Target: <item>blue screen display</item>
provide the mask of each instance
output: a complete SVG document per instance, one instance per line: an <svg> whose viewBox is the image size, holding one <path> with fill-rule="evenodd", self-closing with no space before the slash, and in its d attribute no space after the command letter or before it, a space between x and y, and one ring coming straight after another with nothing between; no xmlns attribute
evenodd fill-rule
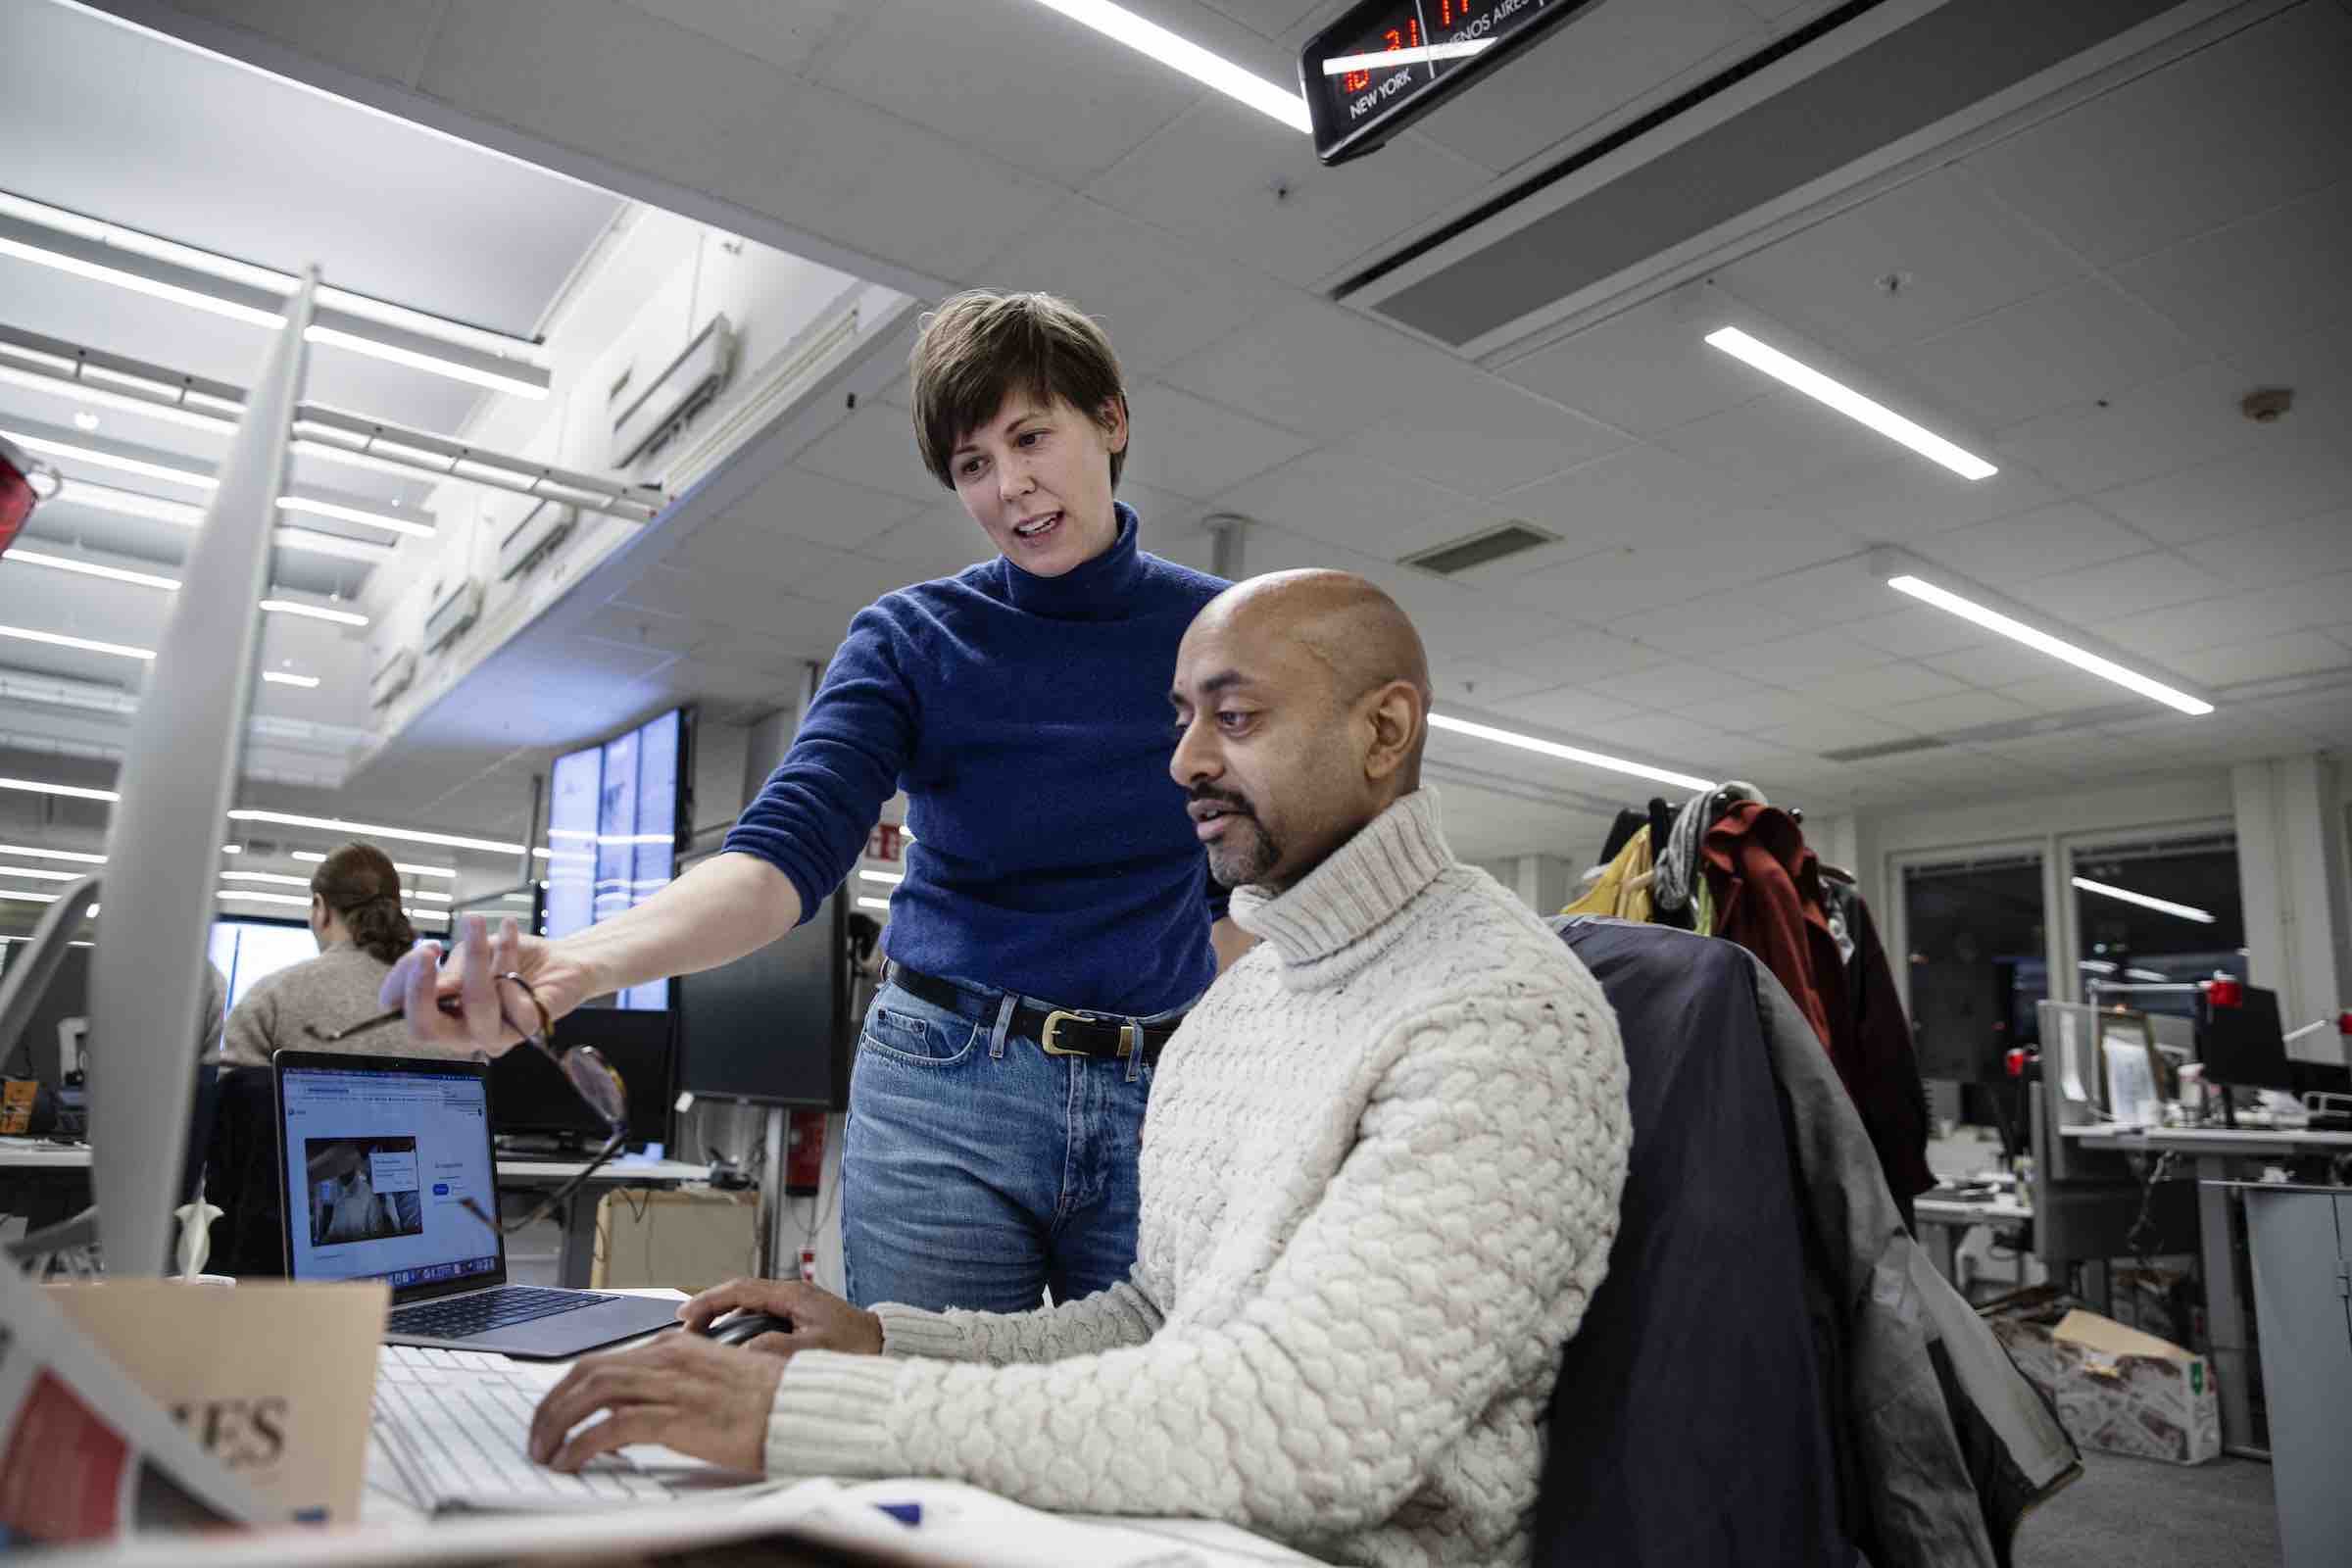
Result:
<svg viewBox="0 0 2352 1568"><path fill-rule="evenodd" d="M551 780L549 822L545 844L548 865L545 935L563 937L613 916L650 897L673 878L683 747L682 712L673 710L610 742L564 756L556 761ZM634 1009L660 1009L668 1006L669 982L664 979L621 992L617 1004Z"/></svg>

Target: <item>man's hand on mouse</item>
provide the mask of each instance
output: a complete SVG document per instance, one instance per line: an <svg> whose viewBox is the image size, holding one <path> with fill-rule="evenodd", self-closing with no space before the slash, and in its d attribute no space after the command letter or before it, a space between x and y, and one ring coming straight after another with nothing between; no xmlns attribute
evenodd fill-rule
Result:
<svg viewBox="0 0 2352 1568"><path fill-rule="evenodd" d="M766 1333L747 1343L746 1348L785 1358L806 1348L879 1355L884 1348L881 1319L819 1288L798 1281L736 1279L699 1294L681 1305L677 1314L691 1334L706 1331L715 1319L735 1310L760 1311L791 1320L791 1333Z"/></svg>

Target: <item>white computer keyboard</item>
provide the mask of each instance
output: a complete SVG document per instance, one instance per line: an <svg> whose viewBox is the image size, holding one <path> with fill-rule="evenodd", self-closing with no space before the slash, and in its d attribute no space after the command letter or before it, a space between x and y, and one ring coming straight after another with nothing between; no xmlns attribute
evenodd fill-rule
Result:
<svg viewBox="0 0 2352 1568"><path fill-rule="evenodd" d="M561 1372L489 1353L386 1346L380 1351L372 1430L420 1509L427 1511L458 1501L495 1505L504 1498L528 1507L668 1497L672 1490L663 1480L641 1471L625 1452L600 1458L574 1476L534 1464L527 1454L528 1432L537 1402Z"/></svg>

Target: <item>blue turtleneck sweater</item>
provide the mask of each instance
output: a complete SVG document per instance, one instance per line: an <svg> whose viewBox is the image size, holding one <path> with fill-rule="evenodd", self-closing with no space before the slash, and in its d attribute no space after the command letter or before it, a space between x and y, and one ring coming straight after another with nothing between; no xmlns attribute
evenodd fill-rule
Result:
<svg viewBox="0 0 2352 1568"><path fill-rule="evenodd" d="M724 849L766 858L790 877L808 913L848 875L884 803L901 787L910 798L906 878L893 895L886 948L893 960L922 972L1106 1013L1145 1017L1189 1004L1215 976L1208 927L1225 909L1167 766L1175 742L1168 697L1179 641L1195 615L1226 583L1139 551L1136 514L1118 504L1119 537L1110 551L1059 577L1036 577L1000 557L953 576L891 592L856 616L787 755L726 839Z"/></svg>

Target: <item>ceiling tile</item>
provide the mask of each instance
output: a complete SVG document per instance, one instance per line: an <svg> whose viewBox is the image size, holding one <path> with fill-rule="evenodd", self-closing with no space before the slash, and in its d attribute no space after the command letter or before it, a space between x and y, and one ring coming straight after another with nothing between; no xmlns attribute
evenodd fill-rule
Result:
<svg viewBox="0 0 2352 1568"><path fill-rule="evenodd" d="M2034 681L2067 666L2027 646L1998 638L1978 647L1931 657L1920 661L1926 666L1976 688L2002 689L2024 682Z"/></svg>
<svg viewBox="0 0 2352 1568"><path fill-rule="evenodd" d="M2341 286L2341 259L2352 252L2352 178L2250 218L2190 238L2119 268L2111 275L2121 287L2171 318L2180 328L2226 356L2247 343L2299 333L2344 318L2352 309Z"/></svg>
<svg viewBox="0 0 2352 1568"><path fill-rule="evenodd" d="M1510 670L1470 659L1433 658L1432 686L1440 706L1459 705L1490 709L1502 702L1536 692L1544 685L1544 677Z"/></svg>
<svg viewBox="0 0 2352 1568"><path fill-rule="evenodd" d="M1399 412L1373 424L1350 442L1351 450L1470 495L1491 499L1626 446L1628 436L1467 365L1441 373L1434 368L1417 382L1415 399Z"/></svg>
<svg viewBox="0 0 2352 1568"><path fill-rule="evenodd" d="M706 523L683 541L665 562L669 566L708 575L739 575L786 585L819 571L843 559L846 552L787 536L772 527L741 519L720 516Z"/></svg>
<svg viewBox="0 0 2352 1568"><path fill-rule="evenodd" d="M2159 379L2198 364L2207 354L2161 316L2105 281L2094 277L2017 304L1905 350L1875 367L1898 382L1919 389L1917 417L1934 429L1934 409L1939 404L1993 430L2075 404L2114 396L2143 382Z"/></svg>
<svg viewBox="0 0 2352 1568"><path fill-rule="evenodd" d="M871 9L860 0L802 0L789 7L778 7L761 0L626 0L633 8L654 15L798 75L841 25L843 17L854 10L860 13ZM307 11L314 8L297 5L287 9Z"/></svg>
<svg viewBox="0 0 2352 1568"><path fill-rule="evenodd" d="M1942 532L1912 542L1912 550L1988 584L2004 584L2120 560L2146 552L2148 539L2084 504L2067 504Z"/></svg>
<svg viewBox="0 0 2352 1568"><path fill-rule="evenodd" d="M1632 717L1642 711L1642 706L1610 694L1604 685L1597 690L1569 685L1486 705L1499 714L1574 734L1588 733L1592 726Z"/></svg>
<svg viewBox="0 0 2352 1568"><path fill-rule="evenodd" d="M1857 360L1872 358L1930 337L2079 278L2082 263L2004 206L1956 166L1943 166L1741 259L1720 273L1728 292Z"/></svg>
<svg viewBox="0 0 2352 1568"><path fill-rule="evenodd" d="M1125 474L1142 483L1187 499L1204 500L1310 451L1315 443L1255 417L1236 413L1158 382L1145 382L1130 389L1133 433Z"/></svg>
<svg viewBox="0 0 2352 1568"><path fill-rule="evenodd" d="M2180 554L2229 589L2269 588L2335 571L2352 556L2352 509L2326 514L2181 546Z"/></svg>
<svg viewBox="0 0 2352 1568"><path fill-rule="evenodd" d="M1504 666L1539 673L1553 673L1555 678L1594 685L1605 692L1609 679L1623 672L1671 662L1664 654L1634 641L1595 629L1579 628L1518 647L1499 650L1494 658Z"/></svg>
<svg viewBox="0 0 2352 1568"><path fill-rule="evenodd" d="M1892 722L1926 733L1936 734L2029 716L2031 710L2024 704L1992 692L1971 691L1895 705L1886 710L1886 716Z"/></svg>
<svg viewBox="0 0 2352 1568"><path fill-rule="evenodd" d="M1674 292L1496 367L1503 377L1632 434L1646 436L1763 396L1772 385L1753 369L1703 342L1711 325L1684 293Z"/></svg>
<svg viewBox="0 0 2352 1568"><path fill-rule="evenodd" d="M1622 750L1629 760L1680 762L1696 772L1721 775L1712 760L1726 745L1723 730L1667 714L1646 714L1597 723L1585 732L1596 743L1595 749ZM1621 779L1610 787L1621 789L1628 801L1643 797L1657 786L1646 782Z"/></svg>
<svg viewBox="0 0 2352 1568"><path fill-rule="evenodd" d="M949 505L911 518L862 548L861 554L907 567L920 573L920 580L954 575L969 565L994 559L997 552L981 529L959 506Z"/></svg>
<svg viewBox="0 0 2352 1568"><path fill-rule="evenodd" d="M1379 157L1329 169L1319 164L1306 137L1213 93L1084 187L1086 195L1301 286L1313 286L1365 254L1475 194L1490 181L1486 170L1417 137L1400 137L1385 145Z"/></svg>
<svg viewBox="0 0 2352 1568"><path fill-rule="evenodd" d="M1719 668L1775 685L1798 686L1835 675L1864 670L1888 662L1888 655L1837 630L1815 630L1785 638L1736 647L1720 652L1706 661Z"/></svg>
<svg viewBox="0 0 2352 1568"><path fill-rule="evenodd" d="M1218 499L1220 507L1287 531L1389 561L1466 532L1476 519L1465 514L1463 498L1365 461L1318 451L1241 485ZM1251 560L1251 572L1262 569Z"/></svg>
<svg viewBox="0 0 2352 1568"><path fill-rule="evenodd" d="M2297 5L1972 156L1965 165L2025 218L2096 265L2110 265L2253 213L2352 173L2352 160L2338 113L2341 82L2352 74L2352 22L2339 7Z"/></svg>
<svg viewBox="0 0 2352 1568"><path fill-rule="evenodd" d="M2144 701L2121 687L2088 674L2042 660L2044 673L2001 687L2002 694L2039 712L2060 713L2111 710L2119 704Z"/></svg>
<svg viewBox="0 0 2352 1568"><path fill-rule="evenodd" d="M1918 700L1963 690L1964 683L1923 664L1909 662L1892 662L1867 668L1847 670L1790 684L1795 693L1821 705L1870 711L1893 704Z"/></svg>
<svg viewBox="0 0 2352 1568"><path fill-rule="evenodd" d="M1769 643L1801 632L1804 624L1771 608L1749 602L1739 589L1688 601L1670 616L1643 616L1631 628L1648 645L1688 659L1720 664L1726 661L1706 658L1723 651Z"/></svg>
<svg viewBox="0 0 2352 1568"><path fill-rule="evenodd" d="M1599 688L1613 698L1650 710L1667 710L1717 699L1753 695L1766 689L1760 683L1695 662L1674 662L1627 672L1601 683Z"/></svg>
<svg viewBox="0 0 2352 1568"><path fill-rule="evenodd" d="M1887 722L1886 718L1828 708L1818 708L1783 721L1776 729L1774 739L1780 744L1817 755L1823 752L1889 743L1911 736L1916 731Z"/></svg>
<svg viewBox="0 0 2352 1568"><path fill-rule="evenodd" d="M2213 687L2323 671L2339 671L2352 676L2352 648L2319 632L2304 629L2250 642L2180 655L2172 662L2183 675Z"/></svg>
<svg viewBox="0 0 2352 1568"><path fill-rule="evenodd" d="M1740 696L1719 697L1675 709L1677 715L1726 731L1761 736L1774 735L1782 724L1809 718L1819 711L1820 704L1791 692L1767 689Z"/></svg>
<svg viewBox="0 0 2352 1568"><path fill-rule="evenodd" d="M2024 469L2010 468L1973 482L1921 458L1906 454L1874 467L1840 474L1824 483L1782 496L1775 505L1829 524L1860 543L1905 542L1950 528L2033 511L2064 499L2053 484Z"/></svg>
<svg viewBox="0 0 2352 1568"><path fill-rule="evenodd" d="M1594 546L1652 542L1688 533L1699 519L1734 508L1744 500L1739 481L1655 446L1637 444L1501 497L1495 505L1510 515L1525 517L1569 542Z"/></svg>
<svg viewBox="0 0 2352 1568"><path fill-rule="evenodd" d="M2238 532L2341 508L2352 491L2352 455L2321 433L2311 437L2289 423L2260 432L2257 440L2236 456L2199 465L2155 480L2100 493L2096 505L2154 539L2177 544Z"/></svg>
<svg viewBox="0 0 2352 1568"><path fill-rule="evenodd" d="M1898 657L1922 659L1987 644L1993 636L1950 613L1924 606L1914 606L1879 615L1867 615L1843 627L1855 639ZM1882 586L1881 591L1886 600L1900 603L1900 596Z"/></svg>
<svg viewBox="0 0 2352 1568"><path fill-rule="evenodd" d="M2232 599L2215 599L2096 622L2086 628L2097 638L2132 653L2164 662L2180 653L2252 640L2278 627L2266 623L2257 611Z"/></svg>
<svg viewBox="0 0 2352 1568"><path fill-rule="evenodd" d="M2090 493L2158 476L2245 448L2263 432L2239 412L2239 401L2248 389L2242 369L2216 360L2171 376L2009 427L1992 444L1988 460L2023 465L2069 493Z"/></svg>
<svg viewBox="0 0 2352 1568"><path fill-rule="evenodd" d="M1069 298L1103 326L1131 379L1194 353L1276 309L1291 291L1264 274L1217 257L1166 229L1085 197L1072 196L979 268L977 277L988 287L1051 292ZM1051 94L1037 102L1051 106Z"/></svg>
<svg viewBox="0 0 2352 1568"><path fill-rule="evenodd" d="M1062 184L1075 186L1126 155L1203 97L1203 88L1150 57L1040 6L1000 6L977 25L968 0L889 0L862 8L861 22L816 76L825 84ZM1039 67L1052 60L1053 91L1040 91Z"/></svg>
<svg viewBox="0 0 2352 1568"><path fill-rule="evenodd" d="M1326 8L1326 0L1200 0L1202 4L1271 39L1281 39L1299 27L1319 10Z"/></svg>
<svg viewBox="0 0 2352 1568"><path fill-rule="evenodd" d="M1408 407L1424 375L1446 379L1460 362L1360 315L1321 301L1303 300L1207 346L1166 370L1160 379L1197 396L1327 440L1343 440Z"/></svg>
<svg viewBox="0 0 2352 1568"><path fill-rule="evenodd" d="M877 490L923 508L934 505L950 494L931 474L918 454L908 416L882 404L864 406L794 456L798 468L871 491ZM761 488L763 498L791 481L781 474ZM820 510L794 504L789 511L796 517ZM841 494L817 492L828 506L845 500ZM889 525L905 520L910 513L903 510Z"/></svg>
<svg viewBox="0 0 2352 1568"><path fill-rule="evenodd" d="M824 604L859 609L898 589L928 579L925 573L908 563L879 560L861 556L848 556L796 586L798 594Z"/></svg>
<svg viewBox="0 0 2352 1568"><path fill-rule="evenodd" d="M1764 501L1805 486L1819 485L1835 474L1882 464L1888 454L1886 439L1806 396L1791 391L1768 393L1761 398L1654 435L1654 443L1738 479L1747 498Z"/></svg>
<svg viewBox="0 0 2352 1568"><path fill-rule="evenodd" d="M2019 582L2011 588L2018 598L2046 613L2078 625L2221 596L2222 588L2211 574L2169 551L2151 551L2120 561Z"/></svg>

